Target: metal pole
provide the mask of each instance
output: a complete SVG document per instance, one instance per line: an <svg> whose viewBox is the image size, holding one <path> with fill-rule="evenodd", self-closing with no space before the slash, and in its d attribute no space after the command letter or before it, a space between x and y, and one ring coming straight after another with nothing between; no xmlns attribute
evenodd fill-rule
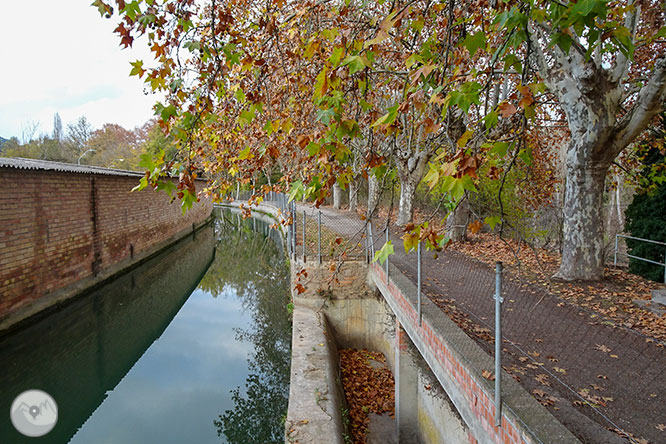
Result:
<svg viewBox="0 0 666 444"><path fill-rule="evenodd" d="M305 263L306 259L306 212L307 211L303 210L303 236L302 240L303 246L303 260Z"/></svg>
<svg viewBox="0 0 666 444"><path fill-rule="evenodd" d="M368 222L368 229L369 237L368 239L370 243L370 260L372 261L375 257L375 240L373 235L372 234L372 222L371 220L369 224Z"/></svg>
<svg viewBox="0 0 666 444"><path fill-rule="evenodd" d="M321 210L319 210L318 215L318 261L320 265L322 263L321 246L321 220L322 214Z"/></svg>
<svg viewBox="0 0 666 444"><path fill-rule="evenodd" d="M503 267L502 262L496 262L496 268L495 301L495 424L497 427L501 427L501 348L502 341L501 330L501 303L503 302L502 293L502 271Z"/></svg>
<svg viewBox="0 0 666 444"><path fill-rule="evenodd" d="M295 204L292 200L291 210L292 216L293 233L292 242L292 254L294 255L294 259L295 259L296 253L296 248L297 242L296 238L297 234L297 224L296 217Z"/></svg>
<svg viewBox="0 0 666 444"><path fill-rule="evenodd" d="M421 287L422 283L421 274L421 242L419 239L417 246L417 304L418 318L419 326L423 325L422 324L421 300Z"/></svg>
<svg viewBox="0 0 666 444"><path fill-rule="evenodd" d="M664 283L666 283L666 254L665 252L664 261Z"/></svg>
<svg viewBox="0 0 666 444"><path fill-rule="evenodd" d="M614 267L617 267L617 262L618 244L618 235L616 234L615 238L615 242L614 259Z"/></svg>
<svg viewBox="0 0 666 444"><path fill-rule="evenodd" d="M388 284L389 274L389 257L387 256L385 264L385 268L386 280ZM388 225L386 228L386 243L390 242L389 241L389 234Z"/></svg>

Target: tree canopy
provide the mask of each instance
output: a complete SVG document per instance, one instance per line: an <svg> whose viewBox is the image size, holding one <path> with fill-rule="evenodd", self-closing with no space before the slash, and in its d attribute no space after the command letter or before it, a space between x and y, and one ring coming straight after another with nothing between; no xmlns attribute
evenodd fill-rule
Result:
<svg viewBox="0 0 666 444"><path fill-rule="evenodd" d="M206 191L217 198L277 166L282 172L280 188L320 204L335 186L353 186L361 178L382 182L388 174L396 174L401 186L399 224L411 221L413 193L422 179L452 213L461 210L466 196L477 189L480 171L497 184L497 213L485 220L489 225L507 226L502 193L512 169L534 170L529 181L537 199L549 200L553 181L543 160L564 143L566 176L564 191L564 251L559 276L564 279L596 279L603 273L601 207L604 179L610 166L643 132L663 106L666 76L664 4L655 0L591 0L567 1L545 0L359 1L145 0L97 0L92 4L107 18L116 18L120 45L148 44L154 59L133 61L130 74L143 78L148 86L166 97L154 107L161 126L177 146L177 153L143 159L148 173L141 186L158 186L161 175L178 173L181 179L179 194L186 204L196 198L192 177L203 175L210 180ZM439 248L447 239L442 231L417 225L413 231L432 248Z"/></svg>

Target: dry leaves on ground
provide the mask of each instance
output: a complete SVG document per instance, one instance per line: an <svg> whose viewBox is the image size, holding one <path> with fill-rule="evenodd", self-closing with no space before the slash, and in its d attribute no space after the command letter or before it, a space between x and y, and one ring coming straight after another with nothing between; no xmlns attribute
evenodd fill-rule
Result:
<svg viewBox="0 0 666 444"><path fill-rule="evenodd" d="M341 349L339 353L343 387L349 410L350 430L354 444L365 444L369 422L368 413L373 412L377 414L389 413L393 417L395 404L394 393L394 379L390 371L385 365L385 357L380 353L376 353L365 350L347 349ZM375 366L371 365L371 361L375 361Z"/></svg>
<svg viewBox="0 0 666 444"><path fill-rule="evenodd" d="M550 278L557 270L561 258L557 252L541 249L533 249L526 244L515 240L504 241L487 233L478 233L469 237L469 242L453 243L450 248L492 266L497 261L502 261L511 279L536 286L557 296L576 306L590 310L592 320L598 315L611 320L618 325L636 330L660 341L666 341L666 314L659 315L635 304L634 300L651 300L651 290L663 288L663 284L650 281L617 268L609 267L605 268L605 278L598 282L551 282ZM557 306L564 306L563 302Z"/></svg>

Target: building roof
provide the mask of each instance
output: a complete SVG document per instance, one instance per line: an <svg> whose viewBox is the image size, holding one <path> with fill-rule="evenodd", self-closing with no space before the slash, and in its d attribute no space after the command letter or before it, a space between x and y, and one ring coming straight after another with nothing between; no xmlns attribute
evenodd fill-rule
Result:
<svg viewBox="0 0 666 444"><path fill-rule="evenodd" d="M4 158L0 157L0 168L8 168L32 170L40 170L64 172L68 173L91 174L122 176L140 177L145 174L140 172L107 168L94 166L82 165L33 159L21 158Z"/></svg>

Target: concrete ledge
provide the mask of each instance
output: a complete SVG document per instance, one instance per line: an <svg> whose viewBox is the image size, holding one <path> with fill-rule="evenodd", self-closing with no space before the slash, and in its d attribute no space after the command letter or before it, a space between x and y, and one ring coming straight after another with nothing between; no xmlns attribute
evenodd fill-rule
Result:
<svg viewBox="0 0 666 444"><path fill-rule="evenodd" d="M126 272L148 260L187 236L195 234L198 230L212 222L212 215L199 224L193 224L191 228L184 229L168 239L154 245L150 248L137 254L132 258L127 258L118 263L100 271L98 275L85 278L71 285L44 296L0 319L0 335L3 335L38 317L46 315L66 301L86 294L108 281Z"/></svg>
<svg viewBox="0 0 666 444"><path fill-rule="evenodd" d="M344 429L341 415L342 399L337 350L324 315L302 306L296 306L293 313L292 354L289 402L285 428L286 443L314 444L327 443L334 444L344 444Z"/></svg>

